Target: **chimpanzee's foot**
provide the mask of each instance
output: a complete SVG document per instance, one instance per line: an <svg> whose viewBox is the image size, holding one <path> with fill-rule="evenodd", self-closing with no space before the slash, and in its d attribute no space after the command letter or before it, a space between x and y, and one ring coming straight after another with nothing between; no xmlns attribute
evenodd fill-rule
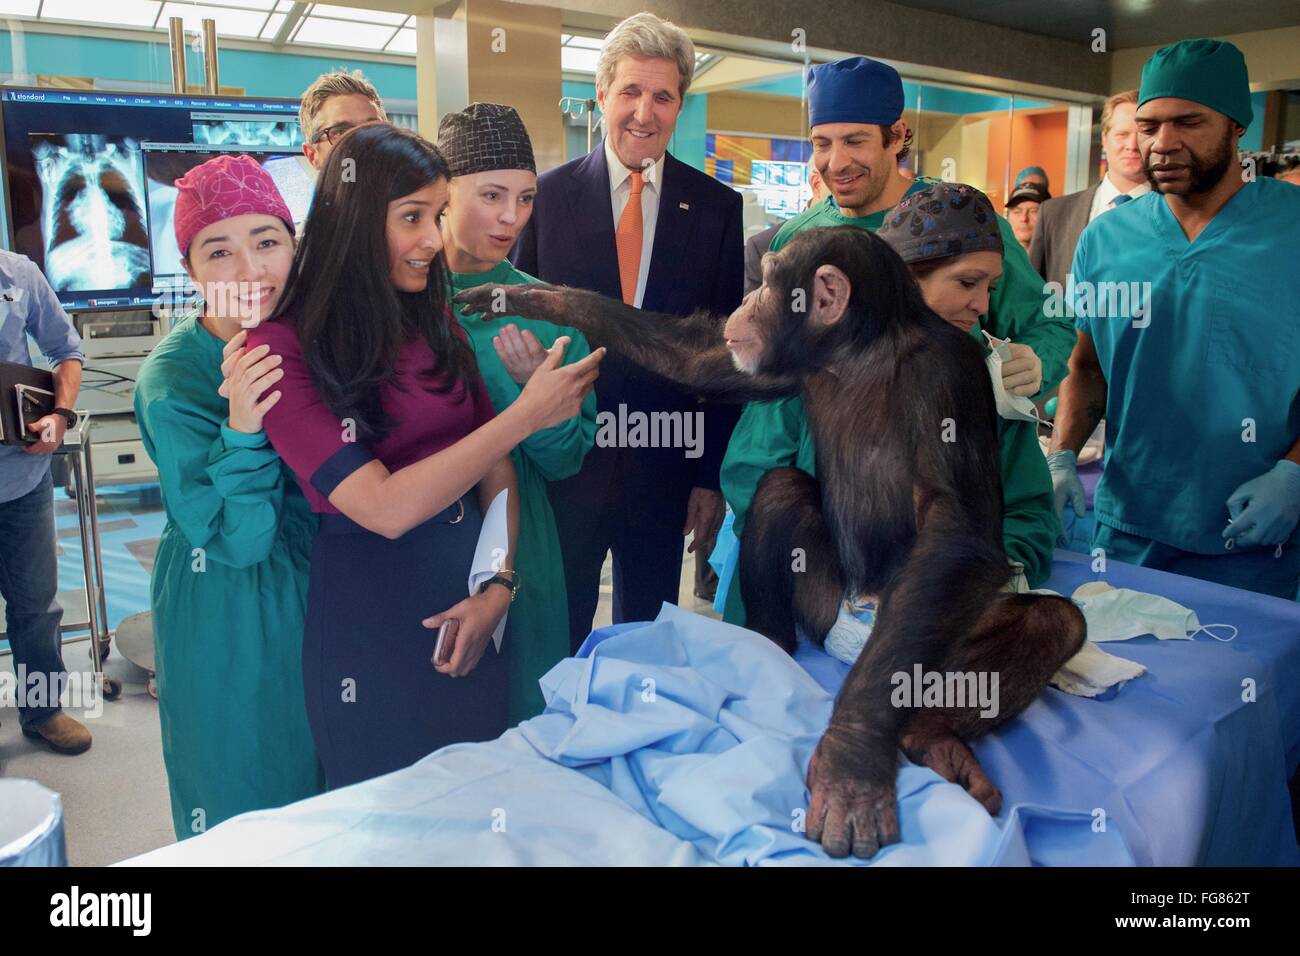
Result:
<svg viewBox="0 0 1300 956"><path fill-rule="evenodd" d="M907 757L915 763L929 767L946 780L962 786L994 816L999 812L1002 798L1000 792L984 771L973 753L960 738L949 732L929 733L923 734L911 732L902 736L900 746Z"/></svg>

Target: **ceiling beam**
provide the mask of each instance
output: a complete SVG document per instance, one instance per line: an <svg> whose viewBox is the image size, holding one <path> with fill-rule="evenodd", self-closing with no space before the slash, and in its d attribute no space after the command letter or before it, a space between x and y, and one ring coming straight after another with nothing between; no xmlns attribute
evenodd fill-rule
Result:
<svg viewBox="0 0 1300 956"><path fill-rule="evenodd" d="M284 46L287 42L294 29L305 14L307 4L303 2L295 2L286 15L279 29L271 41L273 46L279 48Z"/></svg>

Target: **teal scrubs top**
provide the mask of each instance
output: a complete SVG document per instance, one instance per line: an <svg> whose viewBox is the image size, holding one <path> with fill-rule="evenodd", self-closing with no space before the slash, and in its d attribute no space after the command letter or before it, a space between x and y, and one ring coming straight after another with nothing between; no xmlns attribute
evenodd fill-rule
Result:
<svg viewBox="0 0 1300 956"><path fill-rule="evenodd" d="M168 776L174 831L181 840L240 813L285 805L324 790L306 711L301 663L308 570L316 520L292 475L261 432L249 436L227 425L228 401L219 396L223 343L192 317L181 320L141 365L133 401L145 448L157 467L167 521L160 537L151 575L151 602L163 755Z"/></svg>
<svg viewBox="0 0 1300 956"><path fill-rule="evenodd" d="M1092 338L1107 385L1105 467L1094 498L1097 522L1196 554L1223 554L1228 497L1244 482L1270 471L1300 437L1300 272L1295 261L1300 225L1300 186L1264 178L1244 185L1190 244L1162 195L1153 192L1097 218L1081 235L1072 266L1075 288L1065 293L1074 306L1077 328ZM1150 310L1134 318L1131 301L1136 288ZM1118 287L1100 283L1122 283L1131 294L1127 314L1116 315L1124 303Z"/></svg>

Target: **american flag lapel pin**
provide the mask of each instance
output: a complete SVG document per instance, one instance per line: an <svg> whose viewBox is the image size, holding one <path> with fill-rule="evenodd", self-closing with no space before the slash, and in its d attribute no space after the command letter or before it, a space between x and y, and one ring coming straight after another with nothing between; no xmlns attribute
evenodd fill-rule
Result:
<svg viewBox="0 0 1300 956"><path fill-rule="evenodd" d="M684 210L689 210L689 203L685 202L679 202L679 209Z"/></svg>

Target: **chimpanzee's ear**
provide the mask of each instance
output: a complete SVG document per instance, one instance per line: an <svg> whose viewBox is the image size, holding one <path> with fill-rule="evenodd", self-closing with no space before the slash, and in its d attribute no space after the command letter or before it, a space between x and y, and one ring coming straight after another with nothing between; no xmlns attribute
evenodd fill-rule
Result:
<svg viewBox="0 0 1300 956"><path fill-rule="evenodd" d="M847 274L837 267L829 264L823 264L818 267L814 275L812 305L810 320L814 325L821 326L833 325L842 319L847 311L851 293L851 283Z"/></svg>

